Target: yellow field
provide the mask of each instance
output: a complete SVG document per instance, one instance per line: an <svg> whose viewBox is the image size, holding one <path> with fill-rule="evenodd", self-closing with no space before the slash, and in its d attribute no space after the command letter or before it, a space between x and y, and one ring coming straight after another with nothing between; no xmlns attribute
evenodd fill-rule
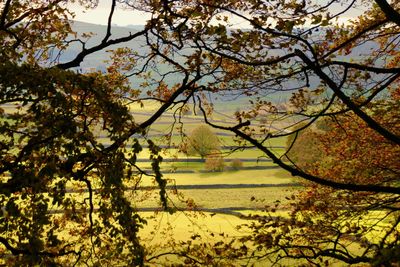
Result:
<svg viewBox="0 0 400 267"><path fill-rule="evenodd" d="M196 173L187 174L185 173L168 173L164 174L165 178L171 179L178 185L188 185L192 184L196 185L215 184L270 184L293 183L293 178L288 173L279 169L268 169L266 170L251 170L229 171L222 172Z"/></svg>

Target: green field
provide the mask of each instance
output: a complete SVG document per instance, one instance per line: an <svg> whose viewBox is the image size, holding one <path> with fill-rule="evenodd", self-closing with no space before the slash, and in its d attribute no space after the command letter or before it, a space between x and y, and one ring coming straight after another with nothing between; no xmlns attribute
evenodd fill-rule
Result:
<svg viewBox="0 0 400 267"><path fill-rule="evenodd" d="M165 174L165 178L171 179L175 183L178 185L186 185L193 184L197 185L212 184L268 184L293 183L293 178L289 176L286 172L279 169L274 169L272 170L248 170L234 171L218 172L198 173L198 172L190 174L182 173L175 173Z"/></svg>
<svg viewBox="0 0 400 267"><path fill-rule="evenodd" d="M176 208L176 212L172 214L160 211L158 188L135 190L127 189L126 195L142 216L146 218L148 223L140 233L143 240L148 247L165 246L169 240L182 241L190 239L192 235L197 234L201 235L201 242L213 243L226 238L235 238L249 233L237 230L237 226L247 222L241 215L252 213L262 213L265 208L279 202L284 210L288 201L286 197L294 193L299 187L287 185L296 182L290 174L276 167L271 161L267 161L263 153L256 149L243 149L232 152L228 148L224 148L220 151L225 159L225 171L217 172L206 172L204 164L198 156L188 156L180 153L176 147L182 142L183 138L180 132L171 128L174 117L171 113L167 113L148 130L149 137L157 144L172 147L163 149L162 155L165 160L161 165L163 177L168 180L168 197L169 205ZM157 105L149 101L143 108L136 104L131 104L129 107L137 122L145 121L153 111L157 109ZM89 194L86 190L79 191L83 184L75 182L68 184L69 191L65 197L73 199L84 207ZM151 164L148 160L150 155L145 139L138 139L144 147L142 152L138 154L138 166L151 174ZM191 115L186 115L182 120L184 124L183 131L187 135L202 122L201 116ZM284 153L285 137L267 141L277 155ZM215 131L219 138L222 146L236 146L233 135ZM141 180L140 187L155 187L154 177L144 176ZM106 146L112 142L100 128L97 131L99 142ZM223 114L219 113L214 116L214 120L219 123L225 125L233 121ZM230 170L231 159L241 159L243 168L238 170ZM68 225L60 234L68 239L71 231L76 231L72 225ZM95 209L99 208L100 194L95 190L93 200ZM12 113L17 111L14 106L4 108L6 113ZM61 210L56 206L49 207L56 214L66 212ZM173 134L170 139L166 139L161 136L171 130ZM176 162L167 161L176 157L182 161ZM131 186L132 181L126 181L127 187ZM20 199L20 204L24 206L24 200ZM190 186L180 190L180 186ZM221 234L227 235L222 239ZM96 190L96 181L93 185ZM255 167L260 169L250 169ZM173 189L177 186L178 190Z"/></svg>
<svg viewBox="0 0 400 267"><path fill-rule="evenodd" d="M192 199L200 209L212 209L235 208L262 209L267 205L273 205L277 200L284 206L288 201L284 198L297 190L287 187L271 187L269 188L246 188L224 189L209 189L195 190L197 189L179 190L183 195ZM253 197L260 201L251 201Z"/></svg>
<svg viewBox="0 0 400 267"><path fill-rule="evenodd" d="M286 209L288 202L287 197L292 195L299 187L286 186L286 184L297 182L290 174L278 168L270 161L265 161L265 156L259 150L253 149L238 150L233 153L226 149L221 151L226 160L225 166L230 167L229 159L251 159L252 161L242 161L243 168L256 167L263 167L267 169L256 169L226 170L222 172L204 172L205 167L203 162L184 161L187 156L177 152L175 148L165 150L164 159L176 156L183 161L179 162L163 162L162 166L164 178L168 179L170 185L183 186L195 186L221 185L229 187L227 188L205 188L178 189L178 194L173 190L168 190L170 205L183 210L187 209L189 204L190 208L197 211L186 212L178 211L171 215L164 212L159 212L155 214L147 213L148 224L143 230L141 234L147 245L158 247L168 245L170 240L179 241L187 241L194 235L200 235L199 242L214 243L220 240L226 241L230 238L237 238L250 233L243 230L238 230L237 226L249 222L240 215L259 213L267 206L271 206L280 203L280 207ZM286 141L284 137L267 142L279 156L284 153L284 149L279 147L285 147ZM140 203L139 207L150 208L158 204L159 198L156 190L152 196ZM163 117L162 124L157 124L151 128L150 133L172 130L164 124L168 119ZM231 146L236 144L231 136L218 135L222 145ZM166 256L152 263L162 265L166 263L174 263L176 256ZM183 129L188 133L197 126L200 122L188 120ZM231 185L258 185L261 184L274 185L270 187L259 187L229 188ZM268 259L253 262L258 266L270 266L272 262ZM171 138L171 143L177 145L182 141L182 136L176 135ZM146 178L142 180L142 185L154 185L154 181ZM141 162L141 166L148 169L150 167L149 163ZM143 151L142 157L148 157L147 153ZM221 238L222 233L227 236ZM141 197L139 192L136 197Z"/></svg>

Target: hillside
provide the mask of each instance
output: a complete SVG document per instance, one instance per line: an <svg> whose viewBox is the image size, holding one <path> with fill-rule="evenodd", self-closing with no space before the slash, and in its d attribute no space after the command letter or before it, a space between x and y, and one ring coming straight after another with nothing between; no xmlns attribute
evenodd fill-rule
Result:
<svg viewBox="0 0 400 267"><path fill-rule="evenodd" d="M88 48L100 43L106 33L107 27L103 25L92 24L78 21L74 21L72 25L72 29L77 33L77 36L70 36L69 41L75 40L77 38L86 41L85 47ZM99 70L103 70L105 65L107 65L103 62L109 58L109 54L105 51L99 51L87 57L81 65L81 70L83 71L94 68ZM82 47L81 43L76 41L71 43L63 54L60 58L60 63L68 61L72 59L81 51ZM112 34L111 38L113 39L125 36L129 34L138 31L144 27L139 25L138 26L126 27L112 26ZM118 45L112 46L107 50L128 46L138 51L144 51L140 44L145 40L133 40L133 41ZM90 38L81 38L82 34L88 34L88 33L92 34Z"/></svg>
<svg viewBox="0 0 400 267"><path fill-rule="evenodd" d="M78 70L84 72L93 69L104 71L106 65L105 61L109 59L110 53L106 51L120 47L128 47L142 55L146 55L145 41L143 37L128 42L110 47L105 51L99 51L88 56L82 63ZM94 24L77 21L74 21L72 27L78 36L71 36L69 41L79 38L85 41L85 47L88 48L100 43L106 33L107 27L103 25ZM212 99L217 109L222 106L224 112L227 116L231 117L235 111L249 105L249 97L236 94L230 91L223 95L218 95L214 94ZM272 90L268 95L264 96L266 100L280 104L286 102L290 97L292 92L289 88L297 88L299 83L296 79L291 81L286 81L282 86L283 90L277 91ZM143 29L144 25L131 25L128 27L124 27L113 25L111 39L119 38ZM74 40L60 57L60 62L65 62L73 59L81 50L83 44ZM353 50L351 55L346 56L345 60L351 60L355 61L359 58L363 58L363 54L367 51L377 45L371 42L367 42L358 48ZM172 84L179 83L181 77L178 75L171 75L164 81L168 84ZM143 81L136 77L130 79L132 87L140 89L140 85ZM314 77L310 76L310 88L315 88L320 85L320 81ZM160 63L156 65L160 72L166 72L170 71L169 67ZM90 33L91 38L81 38L82 34L87 34ZM209 79L204 77L203 81L206 83ZM157 77L157 73L153 71L152 74ZM226 102L230 102L229 107L227 107ZM343 59L343 55L339 57Z"/></svg>

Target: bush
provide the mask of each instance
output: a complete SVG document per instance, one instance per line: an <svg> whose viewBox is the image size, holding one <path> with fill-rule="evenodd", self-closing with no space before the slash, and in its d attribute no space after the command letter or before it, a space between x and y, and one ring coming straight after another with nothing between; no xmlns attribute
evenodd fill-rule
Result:
<svg viewBox="0 0 400 267"><path fill-rule="evenodd" d="M234 159L230 162L232 163L230 164L233 170L238 170L242 168L243 166L243 162L239 159Z"/></svg>
<svg viewBox="0 0 400 267"><path fill-rule="evenodd" d="M223 171L224 169L225 164L224 159L220 153L218 152L214 153L213 153L206 156L205 161L205 169L208 171Z"/></svg>

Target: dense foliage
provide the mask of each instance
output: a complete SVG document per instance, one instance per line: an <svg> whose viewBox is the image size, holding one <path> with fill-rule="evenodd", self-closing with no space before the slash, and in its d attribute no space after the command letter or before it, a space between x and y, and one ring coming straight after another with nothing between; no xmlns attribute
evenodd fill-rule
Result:
<svg viewBox="0 0 400 267"><path fill-rule="evenodd" d="M278 245L288 254L284 256L296 258L302 253L301 257L323 262L323 255L349 263L369 262L378 265L398 262L398 219L398 196L394 194L382 194L375 192L351 191L342 191L316 184L306 184L306 188L297 195L290 218L291 229L288 236L282 237ZM400 147L394 145L378 134L352 113L347 113L325 118L314 130L309 128L299 133L298 138L291 147L287 157L296 165L311 174L345 184L351 176L351 183L367 185L383 184L396 186L398 182ZM383 125L394 132L398 132L398 102L394 99L387 99L370 105L370 113ZM310 152L318 157L300 157L305 151ZM265 229L270 222L265 222L255 228ZM265 234L274 239L269 233L263 233L254 237L262 238ZM308 240L297 244L293 240ZM309 146L311 141L313 145Z"/></svg>
<svg viewBox="0 0 400 267"><path fill-rule="evenodd" d="M97 0L37 0L2 0L0 4L0 204L2 212L0 219L0 247L7 265L143 265L161 257L165 251L152 251L143 246L139 237L140 227L146 223L137 212L138 201L132 196L127 196L125 188L137 189L145 178L158 186L160 207L171 211L160 166L160 149L147 134L148 128L168 110L173 110L177 121L190 107L204 115L204 121L212 127L232 133L241 148L257 148L281 167L305 182L304 191L295 196L288 216L273 215L275 207L268 209L270 215L252 217L249 226L252 232L240 240L199 245L190 241L172 244L165 250L183 264L247 264L266 258L274 262L289 258L317 264L333 259L349 263L389 264L398 262L400 209L399 202L399 108L400 2L354 0L327 1L322 5L317 1L250 0L244 1L219 0L155 1L111 1L107 29L97 42L91 42L91 33L79 34L72 31L67 4L74 2L88 9L96 9ZM115 37L113 30L113 16L116 8L141 11L150 17L143 29ZM231 99L245 98L249 105L238 107L233 121L210 121L214 103L228 105ZM78 69L88 56L111 49L104 71ZM158 104L145 119L136 117L130 110L132 104L145 105L150 100ZM135 163L144 146L148 148L152 171L145 172ZM268 141L290 136L286 153L276 154ZM342 24L341 20L350 11L364 10L359 16ZM300 147L307 147L313 157L301 157ZM140 44L141 49L129 48L130 40ZM72 50L72 57L62 57ZM171 131L181 131L174 124Z"/></svg>

